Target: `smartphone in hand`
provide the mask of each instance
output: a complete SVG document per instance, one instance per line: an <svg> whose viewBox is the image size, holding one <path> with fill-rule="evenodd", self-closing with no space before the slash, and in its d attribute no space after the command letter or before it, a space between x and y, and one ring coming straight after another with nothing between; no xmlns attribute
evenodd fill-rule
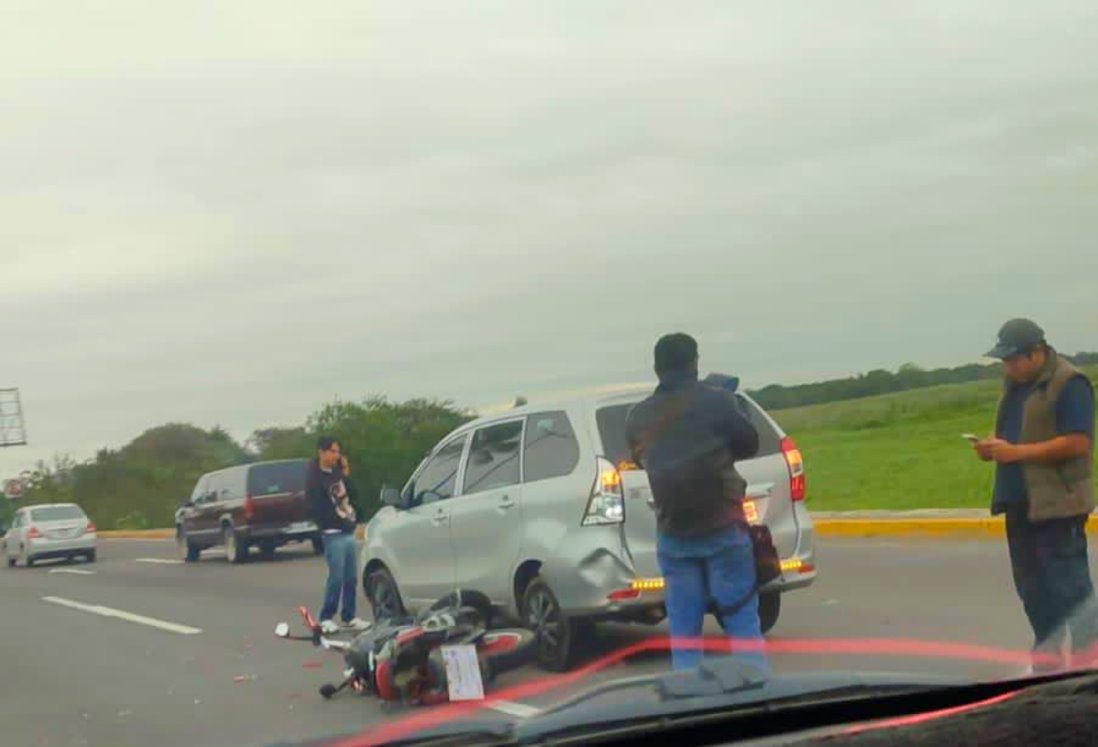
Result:
<svg viewBox="0 0 1098 747"><path fill-rule="evenodd" d="M983 439L973 434L969 433L964 433L960 436L966 440L970 443L974 445L978 443Z"/></svg>

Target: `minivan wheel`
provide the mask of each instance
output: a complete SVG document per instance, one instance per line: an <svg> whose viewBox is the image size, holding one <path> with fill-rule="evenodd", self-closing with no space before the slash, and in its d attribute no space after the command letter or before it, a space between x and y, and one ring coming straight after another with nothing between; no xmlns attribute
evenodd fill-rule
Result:
<svg viewBox="0 0 1098 747"><path fill-rule="evenodd" d="M406 615L396 582L387 569L381 568L368 574L364 581L364 591L372 609L374 620L379 621L397 619Z"/></svg>
<svg viewBox="0 0 1098 747"><path fill-rule="evenodd" d="M759 595L759 606L760 629L763 634L768 633L775 625L780 615L781 601L781 595L777 592L767 592Z"/></svg>
<svg viewBox="0 0 1098 747"><path fill-rule="evenodd" d="M242 563L247 557L247 545L241 540L231 525L227 524L223 526L223 543L227 560L231 563L236 564Z"/></svg>
<svg viewBox="0 0 1098 747"><path fill-rule="evenodd" d="M549 671L558 672L567 671L572 662L577 645L579 626L577 621L566 616L563 612L557 599L548 584L540 577L535 577L527 587L524 593L522 603L523 620L526 625L535 635L535 654L540 665Z"/></svg>

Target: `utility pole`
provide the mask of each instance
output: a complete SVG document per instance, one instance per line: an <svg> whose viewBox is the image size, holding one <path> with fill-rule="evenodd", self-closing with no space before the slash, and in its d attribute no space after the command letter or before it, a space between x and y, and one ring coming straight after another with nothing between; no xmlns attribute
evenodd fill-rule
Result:
<svg viewBox="0 0 1098 747"><path fill-rule="evenodd" d="M18 388L0 388L0 447L6 447L26 445L26 433L20 397Z"/></svg>

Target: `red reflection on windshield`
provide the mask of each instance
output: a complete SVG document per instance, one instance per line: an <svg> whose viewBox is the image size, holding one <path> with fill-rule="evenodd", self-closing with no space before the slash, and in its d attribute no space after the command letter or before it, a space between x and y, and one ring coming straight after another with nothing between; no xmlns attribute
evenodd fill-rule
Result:
<svg viewBox="0 0 1098 747"><path fill-rule="evenodd" d="M676 645L717 653L763 649L768 655L892 656L904 658L932 658L1008 665L1021 667L1031 663L1052 665L1058 661L1057 657L1033 655L1028 651L1018 651L963 643L881 638L835 639L798 639L763 641L731 639L725 636L708 636L695 639L675 640ZM542 677L501 690L480 701L453 703L423 711L334 743L338 747L368 747L406 738L422 731L467 718L498 703L523 700L544 695L581 681L602 670L640 654L671 651L671 639L666 637L645 640L623 648L569 673Z"/></svg>
<svg viewBox="0 0 1098 747"><path fill-rule="evenodd" d="M914 715L895 718L852 727L844 730L844 734L851 735L863 732L914 725L942 718L951 716L1001 703L1018 695L1022 691L1012 691L978 702Z"/></svg>

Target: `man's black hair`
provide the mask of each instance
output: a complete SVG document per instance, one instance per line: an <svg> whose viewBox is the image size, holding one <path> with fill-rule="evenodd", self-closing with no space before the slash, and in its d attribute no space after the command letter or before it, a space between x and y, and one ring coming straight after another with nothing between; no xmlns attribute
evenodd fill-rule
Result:
<svg viewBox="0 0 1098 747"><path fill-rule="evenodd" d="M698 361L698 346L696 340L690 335L683 333L673 333L661 337L656 343L654 352L655 370L657 374L688 370Z"/></svg>
<svg viewBox="0 0 1098 747"><path fill-rule="evenodd" d="M317 451L327 451L334 445L339 444L338 439L327 435L322 435L317 440Z"/></svg>

